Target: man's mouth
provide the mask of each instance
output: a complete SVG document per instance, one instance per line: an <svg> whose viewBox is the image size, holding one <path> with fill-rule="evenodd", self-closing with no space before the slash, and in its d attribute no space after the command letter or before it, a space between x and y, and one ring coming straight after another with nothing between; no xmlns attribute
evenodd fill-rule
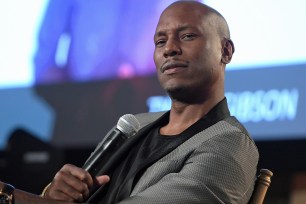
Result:
<svg viewBox="0 0 306 204"><path fill-rule="evenodd" d="M183 68L184 68L188 67L188 63L184 62L174 61L169 61L171 62L167 62L162 65L161 69L160 69L162 73L173 73Z"/></svg>

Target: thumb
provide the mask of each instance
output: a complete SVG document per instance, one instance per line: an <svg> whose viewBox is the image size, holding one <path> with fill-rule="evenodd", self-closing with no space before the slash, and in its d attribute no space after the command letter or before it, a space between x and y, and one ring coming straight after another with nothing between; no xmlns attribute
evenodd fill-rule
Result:
<svg viewBox="0 0 306 204"><path fill-rule="evenodd" d="M99 185L103 185L109 182L110 181L110 177L107 175L104 175L96 177L96 180Z"/></svg>

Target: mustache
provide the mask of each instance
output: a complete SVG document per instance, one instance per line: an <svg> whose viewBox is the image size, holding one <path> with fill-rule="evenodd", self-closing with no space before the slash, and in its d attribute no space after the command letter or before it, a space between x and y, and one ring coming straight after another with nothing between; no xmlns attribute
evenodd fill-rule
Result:
<svg viewBox="0 0 306 204"><path fill-rule="evenodd" d="M160 70L162 73L166 71L168 69L174 68L177 67L188 67L188 65L189 63L185 61L179 60L170 60L172 61L167 61L161 65L163 66L160 67Z"/></svg>

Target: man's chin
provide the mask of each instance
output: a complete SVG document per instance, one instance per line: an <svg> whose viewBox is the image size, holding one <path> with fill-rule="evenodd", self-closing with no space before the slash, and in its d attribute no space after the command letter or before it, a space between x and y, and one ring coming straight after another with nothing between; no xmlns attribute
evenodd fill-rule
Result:
<svg viewBox="0 0 306 204"><path fill-rule="evenodd" d="M176 101L187 104L197 104L203 102L203 101L205 97L200 93L198 92L200 91L192 87L184 86L175 87L167 88L166 91L171 99L174 101Z"/></svg>
<svg viewBox="0 0 306 204"><path fill-rule="evenodd" d="M190 92L187 87L180 86L176 86L176 87L167 88L166 91L172 100L178 101L186 103L189 101L190 101Z"/></svg>

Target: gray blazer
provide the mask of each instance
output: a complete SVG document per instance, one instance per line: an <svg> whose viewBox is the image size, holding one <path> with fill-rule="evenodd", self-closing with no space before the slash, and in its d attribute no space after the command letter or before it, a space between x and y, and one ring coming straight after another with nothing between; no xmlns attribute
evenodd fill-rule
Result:
<svg viewBox="0 0 306 204"><path fill-rule="evenodd" d="M120 202L120 204L206 204L222 203L234 204L240 204L247 203L252 193L256 176L256 172L259 154L257 148L245 129L233 116L220 121L190 138L169 153L147 168L146 170L135 186L129 198ZM164 112L158 113L147 113L136 115L137 119L141 122L141 128L157 120Z"/></svg>

